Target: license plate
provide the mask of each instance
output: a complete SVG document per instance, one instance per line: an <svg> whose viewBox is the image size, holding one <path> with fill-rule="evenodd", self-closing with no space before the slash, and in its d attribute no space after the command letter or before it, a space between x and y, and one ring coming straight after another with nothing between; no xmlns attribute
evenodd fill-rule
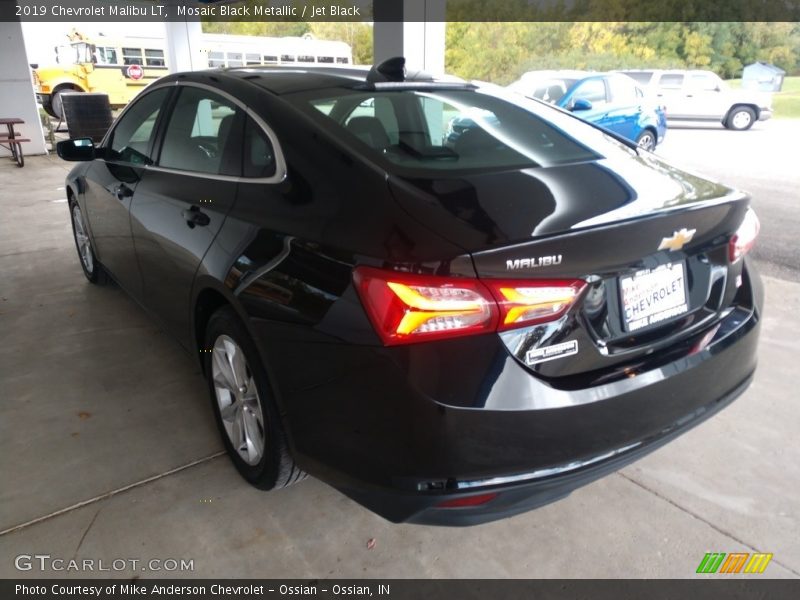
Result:
<svg viewBox="0 0 800 600"><path fill-rule="evenodd" d="M626 331L633 331L653 325L684 313L688 311L684 263L670 263L651 270L642 270L632 276L620 278L620 284L623 320Z"/></svg>

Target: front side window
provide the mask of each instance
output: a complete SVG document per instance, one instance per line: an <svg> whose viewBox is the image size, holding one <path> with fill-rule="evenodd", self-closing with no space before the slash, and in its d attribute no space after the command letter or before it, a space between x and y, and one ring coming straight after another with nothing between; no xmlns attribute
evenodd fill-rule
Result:
<svg viewBox="0 0 800 600"><path fill-rule="evenodd" d="M147 93L135 101L120 119L112 132L109 144L110 150L109 160L138 164L152 164L152 145L156 122L161 109L169 94L169 89L163 88Z"/></svg>
<svg viewBox="0 0 800 600"><path fill-rule="evenodd" d="M587 100L594 105L597 105L606 103L606 91L604 81L601 79L589 79L579 84L572 96L573 100L579 98Z"/></svg>
<svg viewBox="0 0 800 600"><path fill-rule="evenodd" d="M158 166L169 168L215 175L240 175L241 127L240 112L233 103L214 93L203 89L188 86L182 88L166 129Z"/></svg>
<svg viewBox="0 0 800 600"><path fill-rule="evenodd" d="M419 175L429 171L458 170L485 170L559 165L598 159L602 155L582 140L594 140L599 148L609 151L607 137L576 119L518 96L463 90L408 90L361 92L343 90L334 95L332 90L304 93L305 101L296 104L318 121L321 127L357 150ZM542 110L555 113L544 119L536 113Z"/></svg>
<svg viewBox="0 0 800 600"><path fill-rule="evenodd" d="M97 50L98 64L106 64L113 65L118 64L117 52L116 48L110 47L98 47Z"/></svg>

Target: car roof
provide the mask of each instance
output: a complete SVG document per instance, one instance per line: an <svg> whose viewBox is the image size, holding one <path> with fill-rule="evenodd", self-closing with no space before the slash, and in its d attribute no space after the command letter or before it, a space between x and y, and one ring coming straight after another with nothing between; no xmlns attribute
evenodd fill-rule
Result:
<svg viewBox="0 0 800 600"><path fill-rule="evenodd" d="M544 70L530 71L523 74L520 79L522 80L529 79L541 79L549 77L556 77L574 79L582 79L590 76L599 75L603 73L580 70L568 70Z"/></svg>
<svg viewBox="0 0 800 600"><path fill-rule="evenodd" d="M196 76L202 77L212 75L247 81L277 95L336 87L355 88L367 85L367 76L370 71L370 66L349 66L345 67L333 66L276 66L255 66L214 69L174 75L170 77L190 81ZM415 83L466 83L462 80L451 76L436 78L422 71L412 71L406 74L404 82L411 86Z"/></svg>

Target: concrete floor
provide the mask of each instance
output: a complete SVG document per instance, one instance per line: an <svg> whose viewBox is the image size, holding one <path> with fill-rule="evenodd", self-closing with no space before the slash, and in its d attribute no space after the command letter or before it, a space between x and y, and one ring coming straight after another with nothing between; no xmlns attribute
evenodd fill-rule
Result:
<svg viewBox="0 0 800 600"><path fill-rule="evenodd" d="M203 382L193 361L116 287L94 287L84 280L73 245L62 185L69 166L53 157L30 157L24 170L0 160L0 535L0 577L93 576L89 573L15 570L14 556L40 554L66 559L193 559L194 571L169 575L201 577L692 577L705 552L774 552L764 577L800 577L800 449L796 358L800 347L800 284L767 277L768 310L763 326L759 372L751 389L723 413L633 466L582 489L563 501L504 521L462 530L387 523L315 479L269 495L247 486L223 455ZM164 574L127 567L114 575L147 577Z"/></svg>

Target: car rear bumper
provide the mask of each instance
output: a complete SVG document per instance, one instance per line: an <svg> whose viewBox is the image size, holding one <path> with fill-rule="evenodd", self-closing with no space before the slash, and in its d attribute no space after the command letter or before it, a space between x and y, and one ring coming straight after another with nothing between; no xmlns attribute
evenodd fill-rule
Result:
<svg viewBox="0 0 800 600"><path fill-rule="evenodd" d="M748 269L744 285L752 297L751 308L738 307L700 335L705 344L655 368L573 389L534 376L508 353L497 335L467 337L446 342L387 348L336 344L309 336L303 341L274 345L275 340L295 338L265 327L257 337L272 340L275 351L267 361L280 374L277 393L287 420L290 442L299 466L390 521L454 525L469 525L501 518L546 504L642 456L709 417L737 397L748 386L754 371L763 292L757 276ZM498 495L479 507L437 508L444 501L489 493Z"/></svg>
<svg viewBox="0 0 800 600"><path fill-rule="evenodd" d="M758 120L760 121L764 121L768 120L773 117L773 113L772 109L768 108L761 108L759 111L759 115Z"/></svg>

